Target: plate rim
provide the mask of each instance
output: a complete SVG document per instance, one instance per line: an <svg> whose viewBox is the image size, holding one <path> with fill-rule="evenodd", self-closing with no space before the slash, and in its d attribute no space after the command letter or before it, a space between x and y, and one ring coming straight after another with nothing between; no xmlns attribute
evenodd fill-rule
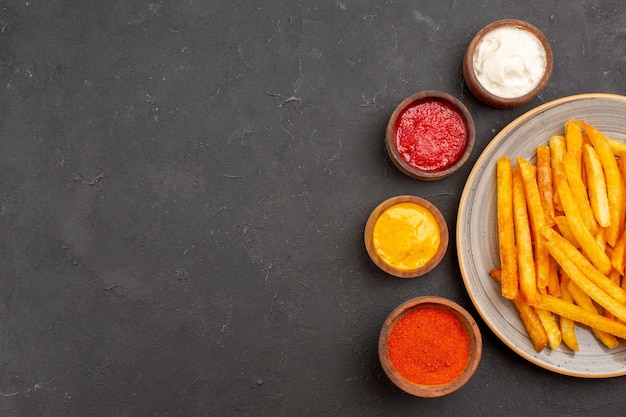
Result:
<svg viewBox="0 0 626 417"><path fill-rule="evenodd" d="M560 374L584 378L605 378L622 376L626 375L626 368L613 373L606 372L602 373L588 373L564 368L547 363L517 347L490 321L480 306L475 294L470 290L471 286L468 280L466 266L461 260L465 258L459 244L462 240L462 235L464 218L462 214L469 201L468 196L471 192L471 186L478 180L476 177L481 168L493 152L493 148L497 147L506 135L513 130L538 114L560 105L582 100L593 99L604 99L618 101L626 103L626 96L612 93L584 93L559 98L542 104L520 115L506 125L493 137L481 152L469 173L464 186L459 203L457 214L455 237L457 244L456 249L459 267L465 288L473 304L483 321L496 336L502 342L514 352L531 363L544 369Z"/></svg>

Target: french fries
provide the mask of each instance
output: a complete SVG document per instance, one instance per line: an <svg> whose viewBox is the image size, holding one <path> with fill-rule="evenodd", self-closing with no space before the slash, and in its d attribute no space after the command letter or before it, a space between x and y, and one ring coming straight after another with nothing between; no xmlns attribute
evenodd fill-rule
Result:
<svg viewBox="0 0 626 417"><path fill-rule="evenodd" d="M605 230L606 241L613 246L621 233L620 226L621 228L620 219L622 215L624 200L624 186L615 157L606 138L599 130L581 120L581 124L584 128L593 146L597 152L605 173L606 177L611 223Z"/></svg>
<svg viewBox="0 0 626 417"><path fill-rule="evenodd" d="M532 241L523 184L522 176L517 166L513 171L513 211L519 275L519 291L523 299L527 304L532 305L536 303L539 293L537 288L535 264L533 256L533 252Z"/></svg>
<svg viewBox="0 0 626 417"><path fill-rule="evenodd" d="M497 200L498 234L500 245L500 257L502 272L501 282L502 290L502 296L509 299L515 299L518 294L517 256L516 251L514 230L513 207L513 175L511 163L509 158L504 157L497 160Z"/></svg>
<svg viewBox="0 0 626 417"><path fill-rule="evenodd" d="M555 218L554 193L552 177L551 158L550 148L547 146L539 146L536 151L537 153L537 183L540 195L541 202L545 217L545 222L547 226L553 226L555 223L554 216ZM608 199L607 201L607 208L608 206Z"/></svg>
<svg viewBox="0 0 626 417"><path fill-rule="evenodd" d="M563 344L576 353L580 349L575 331L576 326L586 326L605 347L614 349L626 335L626 144L607 137L592 125L582 120L569 120L563 124L563 134L547 138L547 144L536 147L536 165L526 158L509 156L499 158L497 162L497 204L499 252L501 265L490 271L490 275L501 284L502 295L513 303L536 351L540 352L547 346L554 351Z"/></svg>
<svg viewBox="0 0 626 417"><path fill-rule="evenodd" d="M536 288L539 293L545 293L548 284L549 264L549 255L544 243L545 241L542 236L542 231L545 226L545 218L538 187L536 176L536 172L531 163L522 158L518 157L517 162L521 176L528 212L532 226L534 241L536 273Z"/></svg>
<svg viewBox="0 0 626 417"><path fill-rule="evenodd" d="M579 346L576 334L575 333L575 322L571 319L564 317L560 317L559 323L563 342L571 349L576 352L579 351ZM570 303L574 303L574 299L570 292L568 286L569 282L569 278L564 272L561 276L561 299Z"/></svg>
<svg viewBox="0 0 626 417"><path fill-rule="evenodd" d="M604 174L603 168L598 155L592 145L584 144L582 153L588 185L589 193L589 202L595 217L598 223L601 227L608 227L611 222L611 216L609 206L606 180Z"/></svg>
<svg viewBox="0 0 626 417"><path fill-rule="evenodd" d="M546 332L535 309L523 301L518 292L518 296L511 301L517 310L521 320L529 335L534 347L537 352L541 352L548 343L548 340ZM499 269L494 269L490 272L490 276L497 282L501 283L501 277L502 271Z"/></svg>

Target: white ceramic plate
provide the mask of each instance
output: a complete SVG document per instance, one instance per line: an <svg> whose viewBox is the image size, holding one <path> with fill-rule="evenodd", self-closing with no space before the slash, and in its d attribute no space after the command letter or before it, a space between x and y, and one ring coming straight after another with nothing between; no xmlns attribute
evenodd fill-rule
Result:
<svg viewBox="0 0 626 417"><path fill-rule="evenodd" d="M584 94L559 99L540 106L521 116L504 128L489 144L478 159L469 176L460 201L457 223L457 249L460 268L466 288L477 310L491 330L509 347L524 358L541 367L562 374L588 378L601 378L626 375L626 343L622 342L615 350L606 349L586 327L578 326L576 331L580 349L575 353L563 345L558 350L552 351L548 348L537 354L512 303L501 296L499 285L488 276L489 271L499 265L496 217L496 160L501 156L508 155L513 159L519 155L535 163L535 150L538 145L547 144L551 135L562 134L564 123L570 119L584 120L602 131L605 135L626 142L626 96L606 94Z"/></svg>

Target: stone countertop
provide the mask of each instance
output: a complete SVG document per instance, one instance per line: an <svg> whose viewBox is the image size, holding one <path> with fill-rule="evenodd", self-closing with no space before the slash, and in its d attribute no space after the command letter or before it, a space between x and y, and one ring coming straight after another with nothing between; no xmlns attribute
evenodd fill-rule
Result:
<svg viewBox="0 0 626 417"><path fill-rule="evenodd" d="M337 0L311 3L290 1L6 0L0 7L0 286L0 416L346 416L625 415L622 379L583 379L552 373L524 360L501 342L480 319L464 287L456 257L454 228L460 196L473 163L497 132L527 110L557 98L585 92L625 93L626 13L619 2L578 0L568 2L412 1ZM440 399L421 399L404 394L388 381L377 359L377 338L383 320L396 305L417 295L439 295L460 303L477 319L483 333L483 357L475 375L463 389ZM388 116L402 99L421 90L443 90L462 100L473 114L477 132L474 152L462 170L441 181L419 182L400 173L385 154L384 131ZM541 95L525 106L507 110L489 108L472 97L462 78L462 56L473 35L486 24L502 18L521 18L540 28L552 44L555 62L552 78ZM362 234L367 216L380 201L398 194L417 194L438 206L451 228L450 247L440 266L415 281L394 278L378 270L365 253Z"/></svg>

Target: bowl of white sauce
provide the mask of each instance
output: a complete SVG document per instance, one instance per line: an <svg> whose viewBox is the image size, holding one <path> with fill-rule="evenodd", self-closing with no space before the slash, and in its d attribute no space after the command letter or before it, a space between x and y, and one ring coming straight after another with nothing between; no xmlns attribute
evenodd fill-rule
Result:
<svg viewBox="0 0 626 417"><path fill-rule="evenodd" d="M551 76L553 65L553 57L550 44L542 32L530 23L515 19L504 19L493 22L481 29L471 41L466 51L463 63L463 72L466 83L471 92L482 102L495 108L509 108L525 104L535 98L546 86Z"/></svg>

